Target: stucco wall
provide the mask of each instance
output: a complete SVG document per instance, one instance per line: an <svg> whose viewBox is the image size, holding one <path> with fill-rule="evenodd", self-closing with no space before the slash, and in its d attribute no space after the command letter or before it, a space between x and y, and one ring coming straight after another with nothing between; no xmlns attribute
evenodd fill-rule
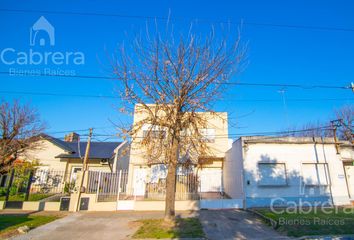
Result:
<svg viewBox="0 0 354 240"><path fill-rule="evenodd" d="M304 200L312 202L319 201L331 201L332 195L334 204L340 205L349 203L349 199L347 189L342 163L340 159L340 155L337 155L333 144L290 144L268 143L249 143L244 152L244 167L245 181L244 185L245 189L246 206L252 206L269 205L271 200L275 198L280 197L290 201L298 201L300 197ZM321 193L318 187L314 187L313 191L306 191L302 195L301 190L302 163L327 163L328 167L331 186ZM272 162L285 163L288 183L286 186L259 186L257 181L259 177L258 170L258 162Z"/></svg>
<svg viewBox="0 0 354 240"><path fill-rule="evenodd" d="M216 115L208 112L201 112L195 114L200 114L205 119L207 119L208 123L206 127L202 128L210 128L215 129L215 136L228 136L228 116L226 112L220 112ZM131 154L130 163L134 165L142 165L146 164L146 159L142 156L144 155L144 151L141 146L140 142L143 136L143 132L142 130L137 133L136 138L131 144ZM228 149L229 144L227 138L215 137L215 142L206 144L209 146L210 155L214 157L224 158L225 153ZM138 105L136 105L134 115L134 124L146 118L146 114L140 109Z"/></svg>
<svg viewBox="0 0 354 240"><path fill-rule="evenodd" d="M65 151L57 146L46 140L42 140L39 145L40 146L39 148L35 150L31 150L27 151L25 155L21 157L23 159L29 161L37 160L40 164L42 169L53 169L59 171L65 171L66 163L66 161L54 157L60 154L65 153Z"/></svg>
<svg viewBox="0 0 354 240"><path fill-rule="evenodd" d="M243 180L243 173L242 144L241 140L237 140L232 144L232 148L226 152L223 171L223 180L224 190L226 194L232 198L240 199L244 199Z"/></svg>

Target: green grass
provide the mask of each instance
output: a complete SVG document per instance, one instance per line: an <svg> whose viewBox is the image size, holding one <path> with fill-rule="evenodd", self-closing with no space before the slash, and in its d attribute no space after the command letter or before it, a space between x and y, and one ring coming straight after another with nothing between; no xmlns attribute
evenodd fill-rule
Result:
<svg viewBox="0 0 354 240"><path fill-rule="evenodd" d="M34 194L30 194L29 197L28 201L38 201L44 199L53 195L54 194L37 193L32 193ZM19 194L15 195L9 196L9 201L24 201L25 197L25 194ZM5 201L5 196L1 196L0 199L0 201Z"/></svg>
<svg viewBox="0 0 354 240"><path fill-rule="evenodd" d="M17 216L19 215L14 216L6 215L0 215L0 236L12 232L18 228L18 227L26 225L31 229L32 229L45 224L53 221L59 218L60 217L56 216L52 215L52 216L29 215Z"/></svg>
<svg viewBox="0 0 354 240"><path fill-rule="evenodd" d="M274 220L278 223L278 231L283 232L290 236L298 237L310 235L335 235L354 234L354 208L339 208L336 212L334 208L326 210L332 210L331 213L327 213L318 208L313 210L308 213L307 212L301 213L302 212L291 213L277 213L273 212L269 209L257 209L257 211L265 216Z"/></svg>
<svg viewBox="0 0 354 240"><path fill-rule="evenodd" d="M149 219L137 221L142 224L138 230L137 230L133 236L133 238L158 238L156 239L165 238L199 238L204 237L204 233L202 229L201 223L200 223L198 218L177 218L174 222L170 223L166 222L162 219Z"/></svg>

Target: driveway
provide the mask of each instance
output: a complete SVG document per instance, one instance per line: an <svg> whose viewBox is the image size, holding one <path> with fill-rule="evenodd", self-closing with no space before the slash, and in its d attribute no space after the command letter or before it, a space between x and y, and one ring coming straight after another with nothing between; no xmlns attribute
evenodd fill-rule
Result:
<svg viewBox="0 0 354 240"><path fill-rule="evenodd" d="M231 239L253 239L257 240L262 239L289 239L288 237L281 235L273 229L263 223L260 219L253 215L247 212L240 210L200 210L199 213L199 218L203 226L203 228L207 238L212 240Z"/></svg>
<svg viewBox="0 0 354 240"><path fill-rule="evenodd" d="M85 213L81 212L71 214L68 216L63 218L39 227L23 235L18 236L12 239L19 240L27 240L31 239L36 240L69 240L73 239L78 240L101 240L110 239L114 240L123 239L127 239L137 230L138 225L131 222L139 219L158 218L163 218L163 212L87 212ZM188 216L188 213L182 213L181 216Z"/></svg>
<svg viewBox="0 0 354 240"><path fill-rule="evenodd" d="M163 212L81 212L79 213L73 213L63 218L39 227L26 234L12 238L18 240L27 240L31 239L36 240L69 240L73 239L78 240L98 240L112 239L116 240L123 239L129 239L132 234L139 228L133 221L141 219L158 218L163 218ZM203 226L207 239L215 240L230 239L289 239L281 235L271 228L263 224L261 220L249 213L239 210L202 210L193 213L185 212L176 214L183 217L194 216L198 216Z"/></svg>

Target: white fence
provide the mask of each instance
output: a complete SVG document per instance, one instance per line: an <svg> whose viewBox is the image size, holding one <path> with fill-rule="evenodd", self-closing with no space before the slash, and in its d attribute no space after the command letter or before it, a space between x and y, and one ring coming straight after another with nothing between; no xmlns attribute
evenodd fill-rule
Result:
<svg viewBox="0 0 354 240"><path fill-rule="evenodd" d="M138 179L140 184L134 184L134 179L132 179L131 188L128 187L128 171L124 170L117 173L111 173L96 171L89 171L86 193L95 194L97 195L97 201L102 202L112 202L120 200L164 200L166 196L166 178L153 178L148 175L144 175ZM212 199L222 199L227 198L222 191L221 184L221 179L219 179L219 183L215 184L215 173L204 172L200 177L192 173L176 175L176 185L175 200L189 200ZM139 191L135 191L134 187L139 187ZM202 179L204 183L200 183Z"/></svg>
<svg viewBox="0 0 354 240"><path fill-rule="evenodd" d="M87 186L86 193L97 193L97 202L109 202L118 201L120 193L125 193L126 189L127 182L128 176L128 171L121 171L117 173L113 173L97 171L89 171L88 176L88 181Z"/></svg>

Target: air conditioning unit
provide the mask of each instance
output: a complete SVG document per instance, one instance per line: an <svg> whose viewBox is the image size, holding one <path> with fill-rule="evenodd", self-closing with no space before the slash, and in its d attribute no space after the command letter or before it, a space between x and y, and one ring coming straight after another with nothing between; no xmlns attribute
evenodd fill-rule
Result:
<svg viewBox="0 0 354 240"><path fill-rule="evenodd" d="M101 165L109 165L109 163L108 159L102 159L100 162Z"/></svg>

